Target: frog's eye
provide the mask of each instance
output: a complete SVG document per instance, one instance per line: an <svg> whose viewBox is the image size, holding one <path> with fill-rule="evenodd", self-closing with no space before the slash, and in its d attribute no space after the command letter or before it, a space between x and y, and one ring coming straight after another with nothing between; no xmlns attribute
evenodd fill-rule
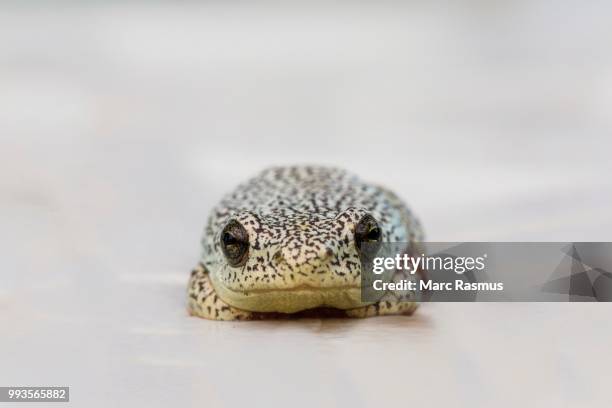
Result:
<svg viewBox="0 0 612 408"><path fill-rule="evenodd" d="M375 218L368 214L361 218L361 219L357 224L355 228L355 243L358 250L362 256L367 259L372 258L380 249L382 238L382 232Z"/></svg>
<svg viewBox="0 0 612 408"><path fill-rule="evenodd" d="M244 227L237 221L231 220L225 227L222 232L220 242L222 250L230 266L235 267L241 266L246 263L249 247L248 234Z"/></svg>

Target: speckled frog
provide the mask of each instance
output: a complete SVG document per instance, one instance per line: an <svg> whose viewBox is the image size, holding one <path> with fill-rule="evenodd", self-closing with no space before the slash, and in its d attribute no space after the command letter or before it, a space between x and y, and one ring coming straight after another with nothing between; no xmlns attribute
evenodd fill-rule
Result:
<svg viewBox="0 0 612 408"><path fill-rule="evenodd" d="M236 188L213 209L203 233L201 261L191 274L188 286L188 310L191 315L217 320L247 320L296 316L364 317L393 314L411 314L417 307L417 302L400 299L391 292L385 293L375 302L362 302L361 296L363 249L365 243L404 242L408 247L418 245L423 239L420 224L400 199L388 190L365 182L343 170L324 167L296 166L270 168Z"/></svg>

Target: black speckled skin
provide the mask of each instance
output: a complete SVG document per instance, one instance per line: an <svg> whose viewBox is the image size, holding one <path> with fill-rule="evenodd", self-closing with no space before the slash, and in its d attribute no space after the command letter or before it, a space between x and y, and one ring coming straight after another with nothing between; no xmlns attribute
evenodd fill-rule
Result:
<svg viewBox="0 0 612 408"><path fill-rule="evenodd" d="M373 215L382 230L382 240L388 242L405 242L411 246L423 240L420 224L400 199L388 190L364 182L343 170L323 167L297 166L270 168L238 187L221 201L212 211L203 235L201 261L192 273L188 290L188 309L192 315L219 320L256 319L284 316L288 314L363 317L385 314L411 313L417 306L412 302L400 302L389 293L380 302L368 305L360 303L358 296L361 274L361 263L354 239L355 224L366 214ZM249 246L246 264L231 268L220 249L220 233L230 220L237 220L246 230L249 237Z"/></svg>

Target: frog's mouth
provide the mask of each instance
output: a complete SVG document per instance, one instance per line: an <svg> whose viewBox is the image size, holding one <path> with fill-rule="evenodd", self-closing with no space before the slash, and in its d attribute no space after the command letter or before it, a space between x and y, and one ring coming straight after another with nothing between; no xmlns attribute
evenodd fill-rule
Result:
<svg viewBox="0 0 612 408"><path fill-rule="evenodd" d="M319 308L350 309L361 307L371 303L361 301L361 286L315 287L303 285L285 289L256 289L239 291L228 288L213 278L212 283L219 297L228 304L239 309L255 312L267 312L294 313L306 310Z"/></svg>

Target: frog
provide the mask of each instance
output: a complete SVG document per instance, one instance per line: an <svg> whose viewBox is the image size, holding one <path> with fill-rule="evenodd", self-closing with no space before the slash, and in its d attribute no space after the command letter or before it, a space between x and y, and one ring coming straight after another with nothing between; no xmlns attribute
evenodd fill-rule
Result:
<svg viewBox="0 0 612 408"><path fill-rule="evenodd" d="M226 194L210 213L202 234L200 260L190 274L187 289L187 310L190 315L212 320L231 321L307 317L360 318L389 315L412 315L419 305L418 300L389 292L383 293L376 300L364 301L362 297L365 246L376 247L387 242L402 243L406 252L416 251L425 238L421 223L399 196L385 187L363 181L353 173L337 167L309 165L268 167ZM394 281L406 278L404 270L394 271Z"/></svg>

